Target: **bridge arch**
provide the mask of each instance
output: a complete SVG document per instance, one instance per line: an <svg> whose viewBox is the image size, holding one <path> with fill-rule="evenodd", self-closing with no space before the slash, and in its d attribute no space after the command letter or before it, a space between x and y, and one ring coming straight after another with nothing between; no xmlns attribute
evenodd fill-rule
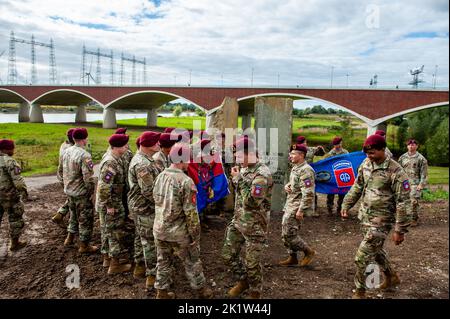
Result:
<svg viewBox="0 0 450 319"><path fill-rule="evenodd" d="M96 99L89 95L83 92L78 90L70 89L63 88L49 91L42 94L33 100L30 104L51 105L78 106L85 104L89 102L94 101L104 108L103 104Z"/></svg>
<svg viewBox="0 0 450 319"><path fill-rule="evenodd" d="M18 93L12 90L4 88L0 88L0 103L30 103L25 97Z"/></svg>
<svg viewBox="0 0 450 319"><path fill-rule="evenodd" d="M293 98L294 100L307 99L311 99L324 102L333 106L337 108L348 112L356 117L360 119L369 125L374 125L374 121L350 109L346 107L324 99L313 96L303 94L287 93L264 93L260 94L257 94L249 96L238 98L238 102L244 102L253 99L257 97L278 97ZM239 103L239 104L241 108L241 103ZM245 102L243 105L245 106Z"/></svg>

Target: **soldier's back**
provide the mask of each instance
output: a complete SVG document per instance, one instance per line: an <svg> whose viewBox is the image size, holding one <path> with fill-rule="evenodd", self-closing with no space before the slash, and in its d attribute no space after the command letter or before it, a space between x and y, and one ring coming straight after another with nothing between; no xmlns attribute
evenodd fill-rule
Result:
<svg viewBox="0 0 450 319"><path fill-rule="evenodd" d="M83 163L92 169L93 169L93 165L92 161L91 156L88 152L81 147L75 145L68 148L65 152L63 156L63 174L64 190L67 195L72 196L81 196L86 194L87 192L86 186L83 178L83 174L82 169Z"/></svg>

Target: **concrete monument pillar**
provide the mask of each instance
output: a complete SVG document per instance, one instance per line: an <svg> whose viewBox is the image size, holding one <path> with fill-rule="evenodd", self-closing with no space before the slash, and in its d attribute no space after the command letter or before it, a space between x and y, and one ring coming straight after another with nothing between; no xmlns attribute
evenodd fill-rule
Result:
<svg viewBox="0 0 450 319"><path fill-rule="evenodd" d="M383 122L376 125L374 125L366 124L368 125L367 136L369 136L375 134L376 130L382 130L386 132L387 135L387 123Z"/></svg>
<svg viewBox="0 0 450 319"><path fill-rule="evenodd" d="M29 122L30 120L30 106L28 102L24 102L20 104L18 117L18 121L21 122Z"/></svg>
<svg viewBox="0 0 450 319"><path fill-rule="evenodd" d="M116 113L116 112L114 108L105 108L103 111L103 128L111 129L112 128L117 128Z"/></svg>
<svg viewBox="0 0 450 319"><path fill-rule="evenodd" d="M43 113L40 105L36 104L32 104L31 107L30 118L30 122L35 123L44 123Z"/></svg>
<svg viewBox="0 0 450 319"><path fill-rule="evenodd" d="M257 136L257 146L259 151L260 159L269 166L273 177L274 185L272 195L272 211L281 211L284 205L286 198L286 194L284 190L285 181L289 173L288 158L292 134L292 120L293 100L288 98L262 97L255 98L255 128Z"/></svg>
<svg viewBox="0 0 450 319"><path fill-rule="evenodd" d="M157 127L157 110L158 109L154 108L147 111L147 124L146 126L150 128L151 127Z"/></svg>
<svg viewBox="0 0 450 319"><path fill-rule="evenodd" d="M242 129L244 130L248 128L251 128L252 118L252 114L244 114L246 115L242 115Z"/></svg>
<svg viewBox="0 0 450 319"><path fill-rule="evenodd" d="M206 126L207 130L213 128L225 133L225 128L232 129L236 129L238 121L238 115L239 105L236 98L225 97L221 105L211 110L206 113Z"/></svg>
<svg viewBox="0 0 450 319"><path fill-rule="evenodd" d="M77 109L75 119L75 123L86 123L87 121L86 107L85 105L81 105L77 107Z"/></svg>

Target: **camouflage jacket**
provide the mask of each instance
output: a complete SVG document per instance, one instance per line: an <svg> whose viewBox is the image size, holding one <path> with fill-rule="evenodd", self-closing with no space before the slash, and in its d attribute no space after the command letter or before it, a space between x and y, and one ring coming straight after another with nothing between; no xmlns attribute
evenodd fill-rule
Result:
<svg viewBox="0 0 450 319"><path fill-rule="evenodd" d="M312 213L314 209L315 189L315 173L311 166L305 161L304 163L298 164L293 165L288 184L292 192L287 195L286 203L283 211L296 212L300 210L304 213Z"/></svg>
<svg viewBox="0 0 450 319"><path fill-rule="evenodd" d="M334 148L328 152L329 153L325 154L325 157L323 158L328 158L334 156L345 154L348 154L349 153L346 149L342 148L338 151Z"/></svg>
<svg viewBox="0 0 450 319"><path fill-rule="evenodd" d="M161 150L160 150L153 155L153 159L155 162L160 172L161 170L161 173L164 169L169 167L171 163L169 157Z"/></svg>
<svg viewBox="0 0 450 319"><path fill-rule="evenodd" d="M428 163L424 156L418 152L412 156L407 153L404 154L399 158L398 163L403 167L407 174L409 178L412 185L421 185L425 187L427 183L428 173Z"/></svg>
<svg viewBox="0 0 450 319"><path fill-rule="evenodd" d="M324 154L321 148L317 147L307 147L307 153L305 158L307 163L309 164L313 163L314 159L314 156L319 155L319 156Z"/></svg>
<svg viewBox="0 0 450 319"><path fill-rule="evenodd" d="M119 160L122 164L123 168L126 174L128 171L129 165L134 155L132 151L129 148L121 157ZM111 146L109 146L107 150L102 157L102 161L107 155L111 154Z"/></svg>
<svg viewBox="0 0 450 319"><path fill-rule="evenodd" d="M157 177L161 171L157 165L154 159L141 152L138 152L131 161L128 174L128 182L130 189L128 193L128 203L129 209L132 214L147 215L154 214L155 208L153 193L154 184Z"/></svg>
<svg viewBox="0 0 450 319"><path fill-rule="evenodd" d="M101 162L96 194L96 209L98 212L102 211L106 211L107 208L114 208L118 210L123 209L123 192L126 191L125 173L123 169L121 158L114 156L111 152L105 156Z"/></svg>
<svg viewBox="0 0 450 319"><path fill-rule="evenodd" d="M180 169L168 168L161 172L156 179L153 192L155 203L155 215L153 231L154 237L159 240L174 242L191 242L200 240L200 223L196 205L196 199L197 189L193 181Z"/></svg>
<svg viewBox="0 0 450 319"><path fill-rule="evenodd" d="M241 168L239 176L233 177L233 182L236 190L235 205L235 210L232 222L237 229L245 235L254 236L267 236L270 217L271 198L273 183L272 176L268 167L260 162L250 167Z"/></svg>
<svg viewBox="0 0 450 319"><path fill-rule="evenodd" d="M85 149L77 145L75 145L68 148L63 155L63 174L64 192L69 196L92 196L95 186L93 167L94 167L91 156Z"/></svg>
<svg viewBox="0 0 450 319"><path fill-rule="evenodd" d="M20 195L27 197L27 188L23 178L21 175L21 168L19 164L10 156L1 152L0 153L0 201L17 201Z"/></svg>
<svg viewBox="0 0 450 319"><path fill-rule="evenodd" d="M390 157L393 158L393 155L391 151L390 151L388 147L386 147L385 150L385 154Z"/></svg>
<svg viewBox="0 0 450 319"><path fill-rule="evenodd" d="M57 178L61 183L63 179L63 167L62 162L63 156L65 152L69 147L73 146L70 142L66 141L61 144L59 152L59 160L57 174Z"/></svg>
<svg viewBox="0 0 450 319"><path fill-rule="evenodd" d="M393 160L387 157L385 161L378 165L372 162L367 158L363 161L358 170L358 176L354 184L350 190L345 196L342 209L347 210L354 206L361 197L361 204L358 216L364 226L377 227L389 226L395 224L395 231L405 233L410 222L411 211L410 194L410 186L407 174L399 164Z"/></svg>

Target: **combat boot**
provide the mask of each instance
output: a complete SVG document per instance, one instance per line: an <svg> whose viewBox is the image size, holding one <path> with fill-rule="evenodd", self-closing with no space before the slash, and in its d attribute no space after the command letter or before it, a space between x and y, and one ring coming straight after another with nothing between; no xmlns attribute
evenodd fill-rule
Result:
<svg viewBox="0 0 450 319"><path fill-rule="evenodd" d="M159 289L157 290L156 299L175 299L176 296L175 295L173 292L169 292L166 290L161 290Z"/></svg>
<svg viewBox="0 0 450 319"><path fill-rule="evenodd" d="M213 293L211 289L209 287L205 286L196 291L198 299L211 299L213 297Z"/></svg>
<svg viewBox="0 0 450 319"><path fill-rule="evenodd" d="M228 295L232 297L237 297L243 292L250 287L247 281L248 280L240 280L237 284L228 291Z"/></svg>
<svg viewBox="0 0 450 319"><path fill-rule="evenodd" d="M89 243L87 242L80 242L80 244L78 252L81 253L85 253L89 254L92 253L96 253L98 251L98 247L93 245L89 245Z"/></svg>
<svg viewBox="0 0 450 319"><path fill-rule="evenodd" d="M74 240L75 236L73 233L69 232L68 232L67 236L64 242L64 246L72 246L74 244Z"/></svg>
<svg viewBox="0 0 450 319"><path fill-rule="evenodd" d="M132 265L130 264L120 264L119 259L116 257L111 257L110 264L108 271L108 274L116 274L128 272L131 270Z"/></svg>
<svg viewBox="0 0 450 319"><path fill-rule="evenodd" d="M17 251L23 248L28 244L25 242L20 241L18 237L16 238L12 238L10 241L10 246L9 250L12 251Z"/></svg>
<svg viewBox="0 0 450 319"><path fill-rule="evenodd" d="M383 283L381 284L379 288L382 289L388 289L394 287L399 284L401 282L397 272L393 272L391 273L385 272L385 279Z"/></svg>
<svg viewBox="0 0 450 319"><path fill-rule="evenodd" d="M305 255L301 261L299 263L300 266L303 267L309 265L311 262L316 253L315 251L309 248L306 248L304 252L305 254Z"/></svg>
<svg viewBox="0 0 450 319"><path fill-rule="evenodd" d="M103 254L103 264L102 266L106 268L108 268L110 265L110 258L108 254Z"/></svg>
<svg viewBox="0 0 450 319"><path fill-rule="evenodd" d="M261 293L258 291L253 291L249 292L247 299L261 299Z"/></svg>
<svg viewBox="0 0 450 319"><path fill-rule="evenodd" d="M53 222L62 228L65 228L63 217L64 219L64 217L61 213L57 212L51 219Z"/></svg>
<svg viewBox="0 0 450 319"><path fill-rule="evenodd" d="M142 279L146 277L145 275L146 269L145 264L142 262L138 262L137 264L136 262L133 273L133 277L136 279Z"/></svg>
<svg viewBox="0 0 450 319"><path fill-rule="evenodd" d="M352 299L366 299L366 293L365 289L356 289L352 296Z"/></svg>
<svg viewBox="0 0 450 319"><path fill-rule="evenodd" d="M154 275L150 275L146 277L146 281L145 285L147 290L153 289L154 285L156 279Z"/></svg>
<svg viewBox="0 0 450 319"><path fill-rule="evenodd" d="M290 254L288 258L279 262L279 265L283 266L287 266L296 265L298 264L297 254L295 252L294 254Z"/></svg>

